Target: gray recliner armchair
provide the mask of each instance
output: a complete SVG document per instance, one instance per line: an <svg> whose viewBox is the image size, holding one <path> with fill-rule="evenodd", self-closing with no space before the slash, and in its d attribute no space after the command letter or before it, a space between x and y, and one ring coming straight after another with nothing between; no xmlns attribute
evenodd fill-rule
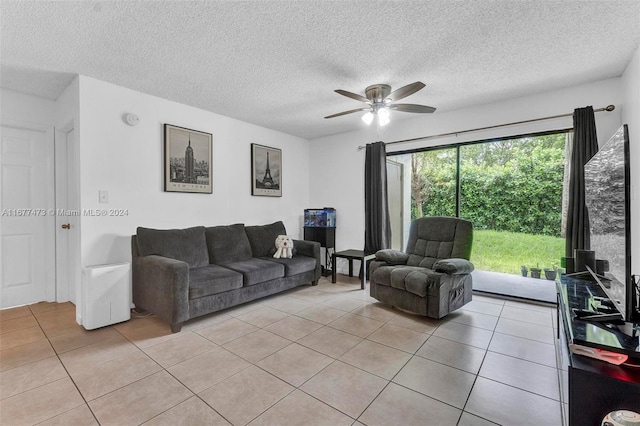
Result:
<svg viewBox="0 0 640 426"><path fill-rule="evenodd" d="M473 236L473 224L466 220L453 217L423 217L412 222L406 252L395 250L381 250L376 253L376 259L371 262L369 271L370 287L370 295L382 302L418 314L433 318L441 318L472 300L472 277L473 265L469 260L471 252Z"/></svg>

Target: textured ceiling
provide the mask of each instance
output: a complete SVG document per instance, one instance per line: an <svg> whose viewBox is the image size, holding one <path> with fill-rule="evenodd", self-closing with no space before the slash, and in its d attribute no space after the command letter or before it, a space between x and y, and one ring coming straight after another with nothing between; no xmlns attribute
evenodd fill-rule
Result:
<svg viewBox="0 0 640 426"><path fill-rule="evenodd" d="M363 94L366 86L382 82L395 88L420 80L428 87L402 101L435 106L440 112L622 75L640 41L640 1L352 1L49 1L2 1L0 12L0 82L3 87L55 100L77 73L309 139L358 129L364 126L357 113L327 120L322 117L364 105L332 92L337 88ZM416 116L394 111L392 120Z"/></svg>

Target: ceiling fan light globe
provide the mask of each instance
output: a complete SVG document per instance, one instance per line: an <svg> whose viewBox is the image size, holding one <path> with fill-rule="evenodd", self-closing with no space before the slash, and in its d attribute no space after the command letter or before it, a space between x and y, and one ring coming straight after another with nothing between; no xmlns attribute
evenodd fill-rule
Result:
<svg viewBox="0 0 640 426"><path fill-rule="evenodd" d="M377 111L378 119L378 123L380 127L387 125L390 121L390 115L389 110L385 108L382 108Z"/></svg>
<svg viewBox="0 0 640 426"><path fill-rule="evenodd" d="M371 124L374 118L374 114L370 111L367 111L362 117L362 121L369 125Z"/></svg>

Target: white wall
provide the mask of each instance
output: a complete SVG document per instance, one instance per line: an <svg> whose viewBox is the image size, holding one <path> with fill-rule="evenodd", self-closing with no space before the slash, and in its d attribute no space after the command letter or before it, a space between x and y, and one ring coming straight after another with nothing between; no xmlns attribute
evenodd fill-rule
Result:
<svg viewBox="0 0 640 426"><path fill-rule="evenodd" d="M311 141L311 179L310 189L312 206L333 206L337 209L336 250L363 248L364 244L364 151L356 148L379 140L387 142L470 129L568 113L572 113L575 108L591 105L597 109L614 103L616 111L596 113L596 123L599 142L606 142L621 124L620 105L623 101L621 78L614 78L555 91L452 111L440 112L402 120L402 113L394 113L391 123L378 133L374 126L354 132L320 138ZM405 144L387 145L387 153L417 148L531 133L572 127L572 116L564 118L507 127ZM356 113L338 119L360 120Z"/></svg>
<svg viewBox="0 0 640 426"><path fill-rule="evenodd" d="M632 245L632 273L640 275L640 168L640 57L640 46L636 51L631 61L622 76L623 98L622 119L622 123L628 124L630 145L631 167L631 217Z"/></svg>
<svg viewBox="0 0 640 426"><path fill-rule="evenodd" d="M26 126L32 125L32 129L53 128L55 120L55 109L56 105L54 101L2 88L0 88L0 111L1 121L3 125L7 123L13 124L16 123Z"/></svg>
<svg viewBox="0 0 640 426"><path fill-rule="evenodd" d="M157 228L177 228L201 225L209 226L242 223L249 225L265 224L280 220L284 222L288 233L295 238L302 238L303 209L309 207L309 141L223 116L138 92L81 75L79 81L80 124L79 135L80 157L81 209L126 209L129 215L122 217L81 217L81 246L83 266L131 260L130 235L135 233L138 226ZM213 194L163 193L163 126L166 123L213 134ZM281 198L251 196L251 142L282 149L283 165L283 194ZM129 112L139 115L140 123L133 128L123 122L122 115ZM108 190L110 203L104 205L98 202L98 190Z"/></svg>
<svg viewBox="0 0 640 426"><path fill-rule="evenodd" d="M56 101L55 104L55 122L56 128L65 131L75 127L79 117L79 77L76 77L71 84L67 87Z"/></svg>

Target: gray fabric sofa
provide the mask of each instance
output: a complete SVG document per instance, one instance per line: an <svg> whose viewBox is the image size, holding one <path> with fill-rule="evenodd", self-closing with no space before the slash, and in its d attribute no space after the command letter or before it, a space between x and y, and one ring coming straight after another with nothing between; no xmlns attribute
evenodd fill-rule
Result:
<svg viewBox="0 0 640 426"><path fill-rule="evenodd" d="M136 235L132 235L132 275L133 301L136 308L151 312L170 323L172 332L179 332L184 322L191 319L306 284L317 285L321 273L320 246L317 242L294 240L295 255L291 258L277 259L272 257L275 251L275 240L278 235L287 234L283 222L261 226L246 226L242 224L208 227L201 226L184 229L161 230L138 227Z"/></svg>
<svg viewBox="0 0 640 426"><path fill-rule="evenodd" d="M381 250L376 253L376 259L371 262L369 271L370 287L370 295L380 301L415 313L433 318L441 318L472 300L472 278L473 264L469 261L473 238L473 225L468 221L452 217L423 217L412 222L410 229L406 252L394 250Z"/></svg>

